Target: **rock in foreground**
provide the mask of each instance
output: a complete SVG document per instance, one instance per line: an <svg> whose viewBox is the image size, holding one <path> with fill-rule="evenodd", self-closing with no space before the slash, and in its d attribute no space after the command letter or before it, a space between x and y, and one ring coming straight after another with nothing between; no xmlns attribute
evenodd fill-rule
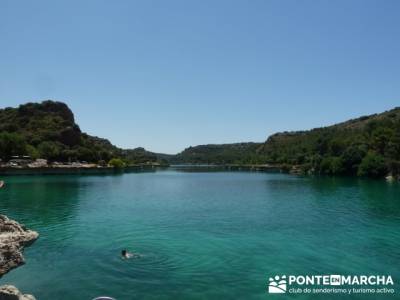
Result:
<svg viewBox="0 0 400 300"><path fill-rule="evenodd" d="M34 296L26 294L22 294L15 286L9 285L2 285L4 286L0 286L0 300L36 300Z"/></svg>
<svg viewBox="0 0 400 300"><path fill-rule="evenodd" d="M0 215L0 277L12 269L24 264L24 259L22 255L23 248L29 245L35 241L38 237L38 233L34 231L26 229L26 228L15 221L10 219L3 215ZM6 299L14 299L14 298L8 298ZM16 300L21 298L15 298ZM0 295L0 300L2 299Z"/></svg>

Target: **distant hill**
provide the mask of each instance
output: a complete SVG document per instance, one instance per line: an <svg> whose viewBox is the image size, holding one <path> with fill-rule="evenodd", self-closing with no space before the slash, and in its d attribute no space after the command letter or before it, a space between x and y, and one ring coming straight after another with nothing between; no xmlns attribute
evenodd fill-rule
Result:
<svg viewBox="0 0 400 300"><path fill-rule="evenodd" d="M244 143L213 145L203 145L187 148L182 152L170 158L171 163L216 164L277 164L289 169L294 166L306 173L321 174L341 174L380 177L390 173L396 176L400 175L400 107L383 113L365 116L330 126L304 131L287 132L277 133L271 136L263 143Z"/></svg>
<svg viewBox="0 0 400 300"><path fill-rule="evenodd" d="M124 150L114 146L109 140L89 135L81 131L80 127L76 124L73 113L65 103L52 101L48 100L41 103L29 103L21 105L17 108L10 108L0 109L0 159L7 160L14 156L28 155L34 158L45 158L52 161L84 161L97 163L102 161L107 162L113 158L122 158L128 163L138 163L155 162L159 160L157 155L142 148Z"/></svg>
<svg viewBox="0 0 400 300"><path fill-rule="evenodd" d="M181 164L237 164L258 163L260 156L256 151L262 144L260 143L235 143L231 144L215 144L201 145L187 148L180 153L170 158L170 163Z"/></svg>

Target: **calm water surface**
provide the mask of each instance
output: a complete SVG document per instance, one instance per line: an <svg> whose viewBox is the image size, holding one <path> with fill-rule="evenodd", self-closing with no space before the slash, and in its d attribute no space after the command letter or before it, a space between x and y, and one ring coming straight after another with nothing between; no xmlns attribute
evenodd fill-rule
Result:
<svg viewBox="0 0 400 300"><path fill-rule="evenodd" d="M303 299L308 297L297 295L267 295L266 290L268 276L279 274L390 274L396 283L400 278L400 184L378 181L344 178L323 178L301 177L279 174L240 172L185 172L174 170L107 176L50 176L6 177L7 187L0 191L0 211L10 217L14 218L40 233L40 239L24 252L27 264L9 273L0 280L0 284L12 283L25 292L33 293L39 300L89 299L101 295L113 296L118 300L135 299ZM142 258L125 261L118 256L123 247L142 254ZM321 299L340 298L324 294ZM382 299L395 299L397 294Z"/></svg>

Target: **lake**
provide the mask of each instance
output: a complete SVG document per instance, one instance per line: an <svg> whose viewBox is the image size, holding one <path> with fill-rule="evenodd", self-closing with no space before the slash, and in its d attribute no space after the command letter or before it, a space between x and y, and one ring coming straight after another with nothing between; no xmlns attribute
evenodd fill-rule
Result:
<svg viewBox="0 0 400 300"><path fill-rule="evenodd" d="M160 171L104 176L6 176L6 188L0 191L0 212L39 232L41 237L25 251L26 264L3 276L1 284L12 283L25 293L32 293L39 300L90 299L104 294L118 299L272 299L310 299L308 295L269 295L267 291L268 278L277 274L347 274L351 275L372 274L392 275L396 286L400 276L400 184L356 178L305 177L276 173L240 172L191 172L174 169ZM121 260L120 253L123 248L141 254L140 258ZM338 295L319 295L312 299L340 299ZM354 295L350 299L365 299L365 295ZM382 299L395 299L397 295L385 295Z"/></svg>

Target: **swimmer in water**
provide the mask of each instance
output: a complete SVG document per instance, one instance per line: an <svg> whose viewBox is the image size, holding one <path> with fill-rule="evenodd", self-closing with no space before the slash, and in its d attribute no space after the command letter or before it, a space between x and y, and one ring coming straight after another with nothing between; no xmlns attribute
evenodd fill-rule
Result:
<svg viewBox="0 0 400 300"><path fill-rule="evenodd" d="M124 249L124 250L121 251L121 255L123 259L138 258L144 257L141 254L128 252L128 251Z"/></svg>
<svg viewBox="0 0 400 300"><path fill-rule="evenodd" d="M127 259L128 259L134 256L134 254L129 252L128 251L124 249L124 250L121 251L122 258Z"/></svg>

